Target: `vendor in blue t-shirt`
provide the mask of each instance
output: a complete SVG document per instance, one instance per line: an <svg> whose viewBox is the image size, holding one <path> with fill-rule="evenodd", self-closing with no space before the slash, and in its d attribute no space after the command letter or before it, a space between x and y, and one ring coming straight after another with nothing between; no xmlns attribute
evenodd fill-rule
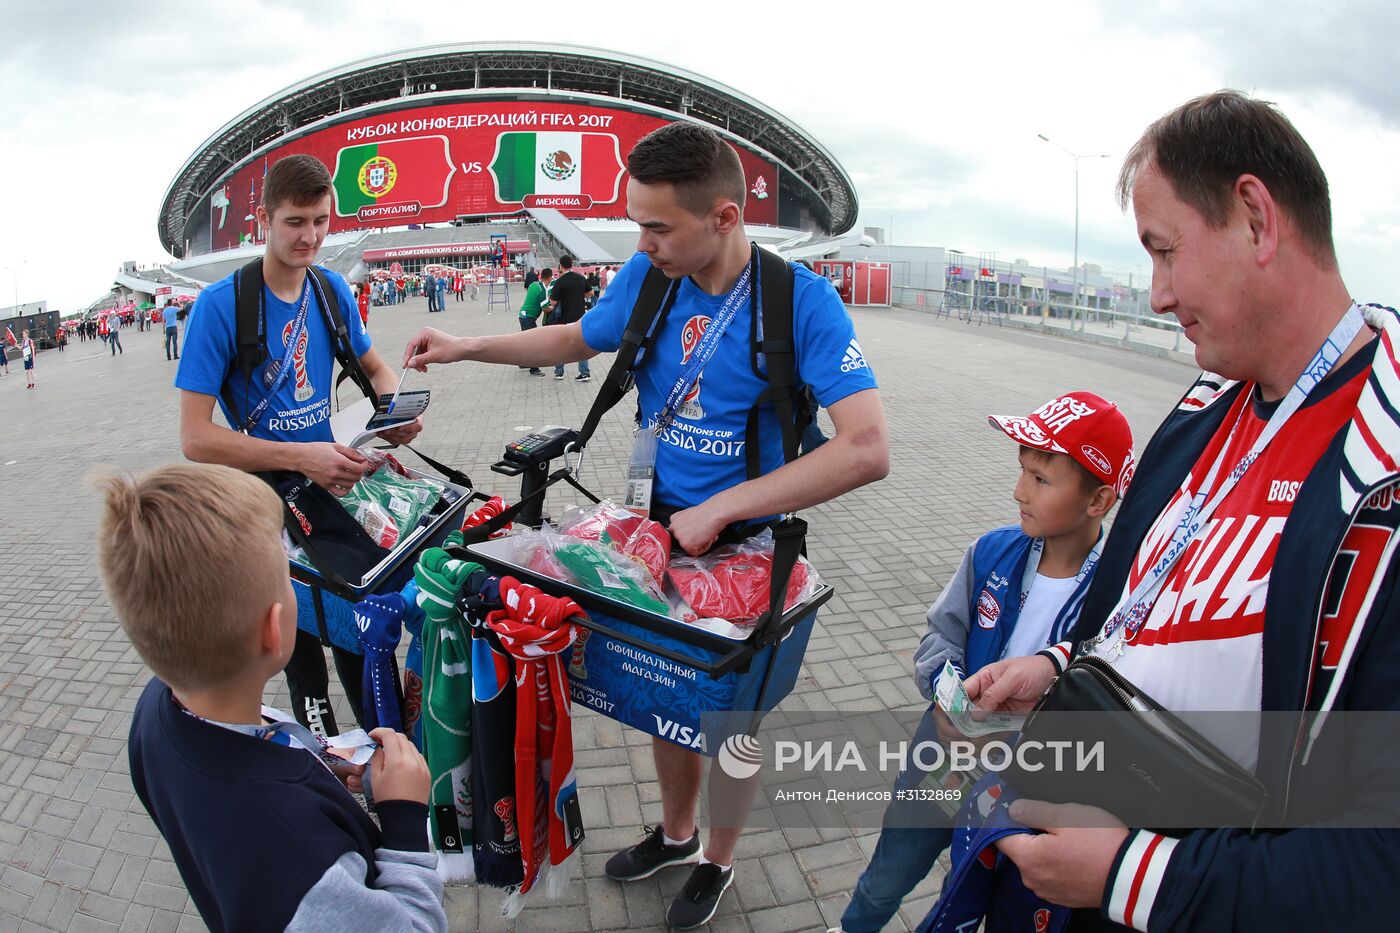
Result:
<svg viewBox="0 0 1400 933"><path fill-rule="evenodd" d="M888 470L888 432L875 380L858 343L850 317L829 282L803 268L795 269L793 312L797 378L829 412L836 433L827 444L791 463L783 464L781 431L770 407L760 415L762 476L748 480L744 448L748 411L768 383L751 368L751 307L748 293L754 256L741 216L747 188L738 155L713 130L684 120L656 130L639 142L628 158L627 215L640 226L639 253L621 268L596 306L577 323L496 336L455 337L427 327L408 344L404 364L424 371L429 364L469 360L527 367L562 364L617 350L647 271L654 267L679 284L675 304L636 374L642 416L648 428L662 422L657 446L653 514L668 518L673 539L690 554L704 553L723 536L777 514L814 506L884 477ZM731 862L740 829L713 829L702 851L695 817L703 760L698 754L661 739L652 742L662 792L664 819L639 845L615 854L604 870L619 881L641 880L666 866L699 862L666 915L670 925L687 929L708 922L733 877ZM710 769L710 799L752 800L753 783L733 781L719 768ZM711 352L694 384L682 386L692 353ZM718 340L704 340L710 326L724 326Z"/></svg>
<svg viewBox="0 0 1400 933"><path fill-rule="evenodd" d="M188 322L175 385L181 392L180 430L183 453L192 461L222 464L249 471L291 471L302 473L335 495L344 495L364 474L367 460L355 450L333 442L331 427L334 351L329 318L307 269L313 265L327 232L332 202L332 181L324 164L310 155L294 155L276 162L267 175L257 218L267 237L263 268L267 344L264 366L249 379L233 363L237 354L234 274L202 291ZM298 720L314 729L337 732L327 693L327 668L307 587L298 585L298 634L287 676ZM389 394L397 388L397 376L372 347L347 282L336 273L323 269L336 297L353 349L378 394ZM325 601L336 668L358 717L362 662L351 652L359 650L347 604L327 594ZM421 419L380 435L391 443L408 443L422 431ZM214 422L213 413L216 402L234 431ZM235 407L226 405L225 388Z"/></svg>

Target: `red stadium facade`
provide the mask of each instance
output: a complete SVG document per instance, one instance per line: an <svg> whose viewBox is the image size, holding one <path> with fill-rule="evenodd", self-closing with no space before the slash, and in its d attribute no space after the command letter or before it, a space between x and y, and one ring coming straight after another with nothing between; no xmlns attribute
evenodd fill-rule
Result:
<svg viewBox="0 0 1400 933"><path fill-rule="evenodd" d="M261 239L253 209L261 199L263 178L271 163L296 152L316 156L332 170L335 193L331 232L371 227L454 221L457 217L497 215L532 207L552 207L571 217L626 217L625 158L639 139L670 120L620 109L568 103L491 101L407 108L373 114L310 133L271 149L233 173L209 198L209 250L223 250ZM750 186L744 217L752 224L778 225L778 169L771 160L735 143Z"/></svg>
<svg viewBox="0 0 1400 933"><path fill-rule="evenodd" d="M626 218L626 157L641 136L671 121L692 120L714 127L738 152L749 184L744 218L751 224L826 235L843 233L854 225L858 208L854 188L844 170L821 144L785 117L737 91L690 72L647 59L567 45L528 43L473 43L407 51L356 62L313 76L255 105L208 138L183 165L166 194L157 224L162 242L175 257L190 258L263 241L255 216L266 172L276 160L297 152L321 158L334 175L333 233L506 217L547 207L575 220Z"/></svg>

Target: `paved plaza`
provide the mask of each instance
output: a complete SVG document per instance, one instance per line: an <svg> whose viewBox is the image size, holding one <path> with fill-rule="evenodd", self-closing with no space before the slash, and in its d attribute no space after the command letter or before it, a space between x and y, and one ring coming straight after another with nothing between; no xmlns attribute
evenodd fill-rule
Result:
<svg viewBox="0 0 1400 933"><path fill-rule="evenodd" d="M71 342L66 353L44 352L37 361L37 390L26 390L18 363L0 381L0 886L0 930L203 930L166 847L131 791L125 747L131 709L148 677L101 590L93 553L99 502L84 480L95 464L142 470L180 459L175 363L165 361L160 331L123 330L125 353L113 359L100 341ZM895 308L852 311L863 348L879 379L892 434L892 470L887 480L810 511L810 558L838 593L821 613L795 690L782 708L821 710L921 709L910 673L925 610L976 534L1014 519L1015 448L982 417L989 412L1023 414L1060 391L1088 388L1118 402L1134 426L1139 449L1195 374L1180 362L1008 327L976 326ZM449 888L446 908L453 930L583 931L663 929L665 907L686 876L679 868L624 887L603 877L608 855L639 840L642 827L661 818L648 737L576 707L574 733L585 827L581 876L558 903L538 900L513 923L501 920L497 891ZM835 925L876 840L875 830L755 830L740 842L734 883L709 929L760 933L823 929ZM541 424L580 425L598 385L538 378L511 367L462 364L409 378L434 390L420 449L469 473L483 488L514 497L519 487L488 469L507 441ZM372 311L370 333L394 367L413 331L428 322L458 334L515 331L514 313L486 315L485 302L449 302L447 313L429 316L421 299ZM628 405L620 405L605 421L590 448L581 479L599 494L617 494L631 443ZM937 872L919 886L887 930L911 930L937 896ZM170 572L189 579L221 568L180 565ZM266 701L288 708L280 677ZM547 510L556 514L571 501L562 486ZM611 359L602 356L593 365L600 376ZM341 700L337 720L354 719Z"/></svg>

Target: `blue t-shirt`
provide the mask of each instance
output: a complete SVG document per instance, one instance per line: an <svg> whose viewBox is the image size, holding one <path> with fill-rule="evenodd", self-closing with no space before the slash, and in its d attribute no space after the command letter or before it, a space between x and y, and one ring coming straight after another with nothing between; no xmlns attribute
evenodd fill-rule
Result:
<svg viewBox="0 0 1400 933"><path fill-rule="evenodd" d="M659 438L654 499L675 509L693 506L747 480L745 451L747 414L768 381L753 372L751 341L752 306L745 302L724 333L715 352L668 430ZM829 406L856 392L876 387L876 380L859 347L852 322L836 291L826 279L798 266L794 282L794 330L798 382L809 386L822 406ZM636 379L645 424L654 424L666 398L681 375L683 363L726 298L707 294L688 278L679 281L679 294L648 356L639 363ZM597 351L616 351L650 264L645 254L638 253L619 270L594 308L582 318L583 337ZM763 474L783 464L781 432L771 405L763 408L758 425L763 447L760 459Z"/></svg>
<svg viewBox="0 0 1400 933"><path fill-rule="evenodd" d="M174 306L166 306L162 312L162 318L165 329L177 327L177 320L178 308Z"/></svg>
<svg viewBox="0 0 1400 933"><path fill-rule="evenodd" d="M251 386L239 369L229 372L236 355L236 320L232 274L201 293L188 320L175 387L216 397L230 424L237 428L266 394L262 370L254 372ZM301 442L331 441L330 419L334 355L330 328L312 283L303 349L293 357L293 370L250 433L262 439ZM281 358L301 301L284 302L264 286L267 341L267 356L262 366ZM372 346L347 283L338 275L323 269L334 288L355 354L362 357ZM220 393L227 377L238 412L229 412Z"/></svg>

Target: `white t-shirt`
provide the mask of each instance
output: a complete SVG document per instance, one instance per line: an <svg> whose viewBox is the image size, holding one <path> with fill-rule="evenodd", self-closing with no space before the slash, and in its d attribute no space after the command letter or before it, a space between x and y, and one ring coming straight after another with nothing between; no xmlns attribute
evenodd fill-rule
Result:
<svg viewBox="0 0 1400 933"><path fill-rule="evenodd" d="M1055 619L1078 585L1078 577L1054 578L1037 573L1003 654L1004 659L1032 655L1047 647Z"/></svg>

